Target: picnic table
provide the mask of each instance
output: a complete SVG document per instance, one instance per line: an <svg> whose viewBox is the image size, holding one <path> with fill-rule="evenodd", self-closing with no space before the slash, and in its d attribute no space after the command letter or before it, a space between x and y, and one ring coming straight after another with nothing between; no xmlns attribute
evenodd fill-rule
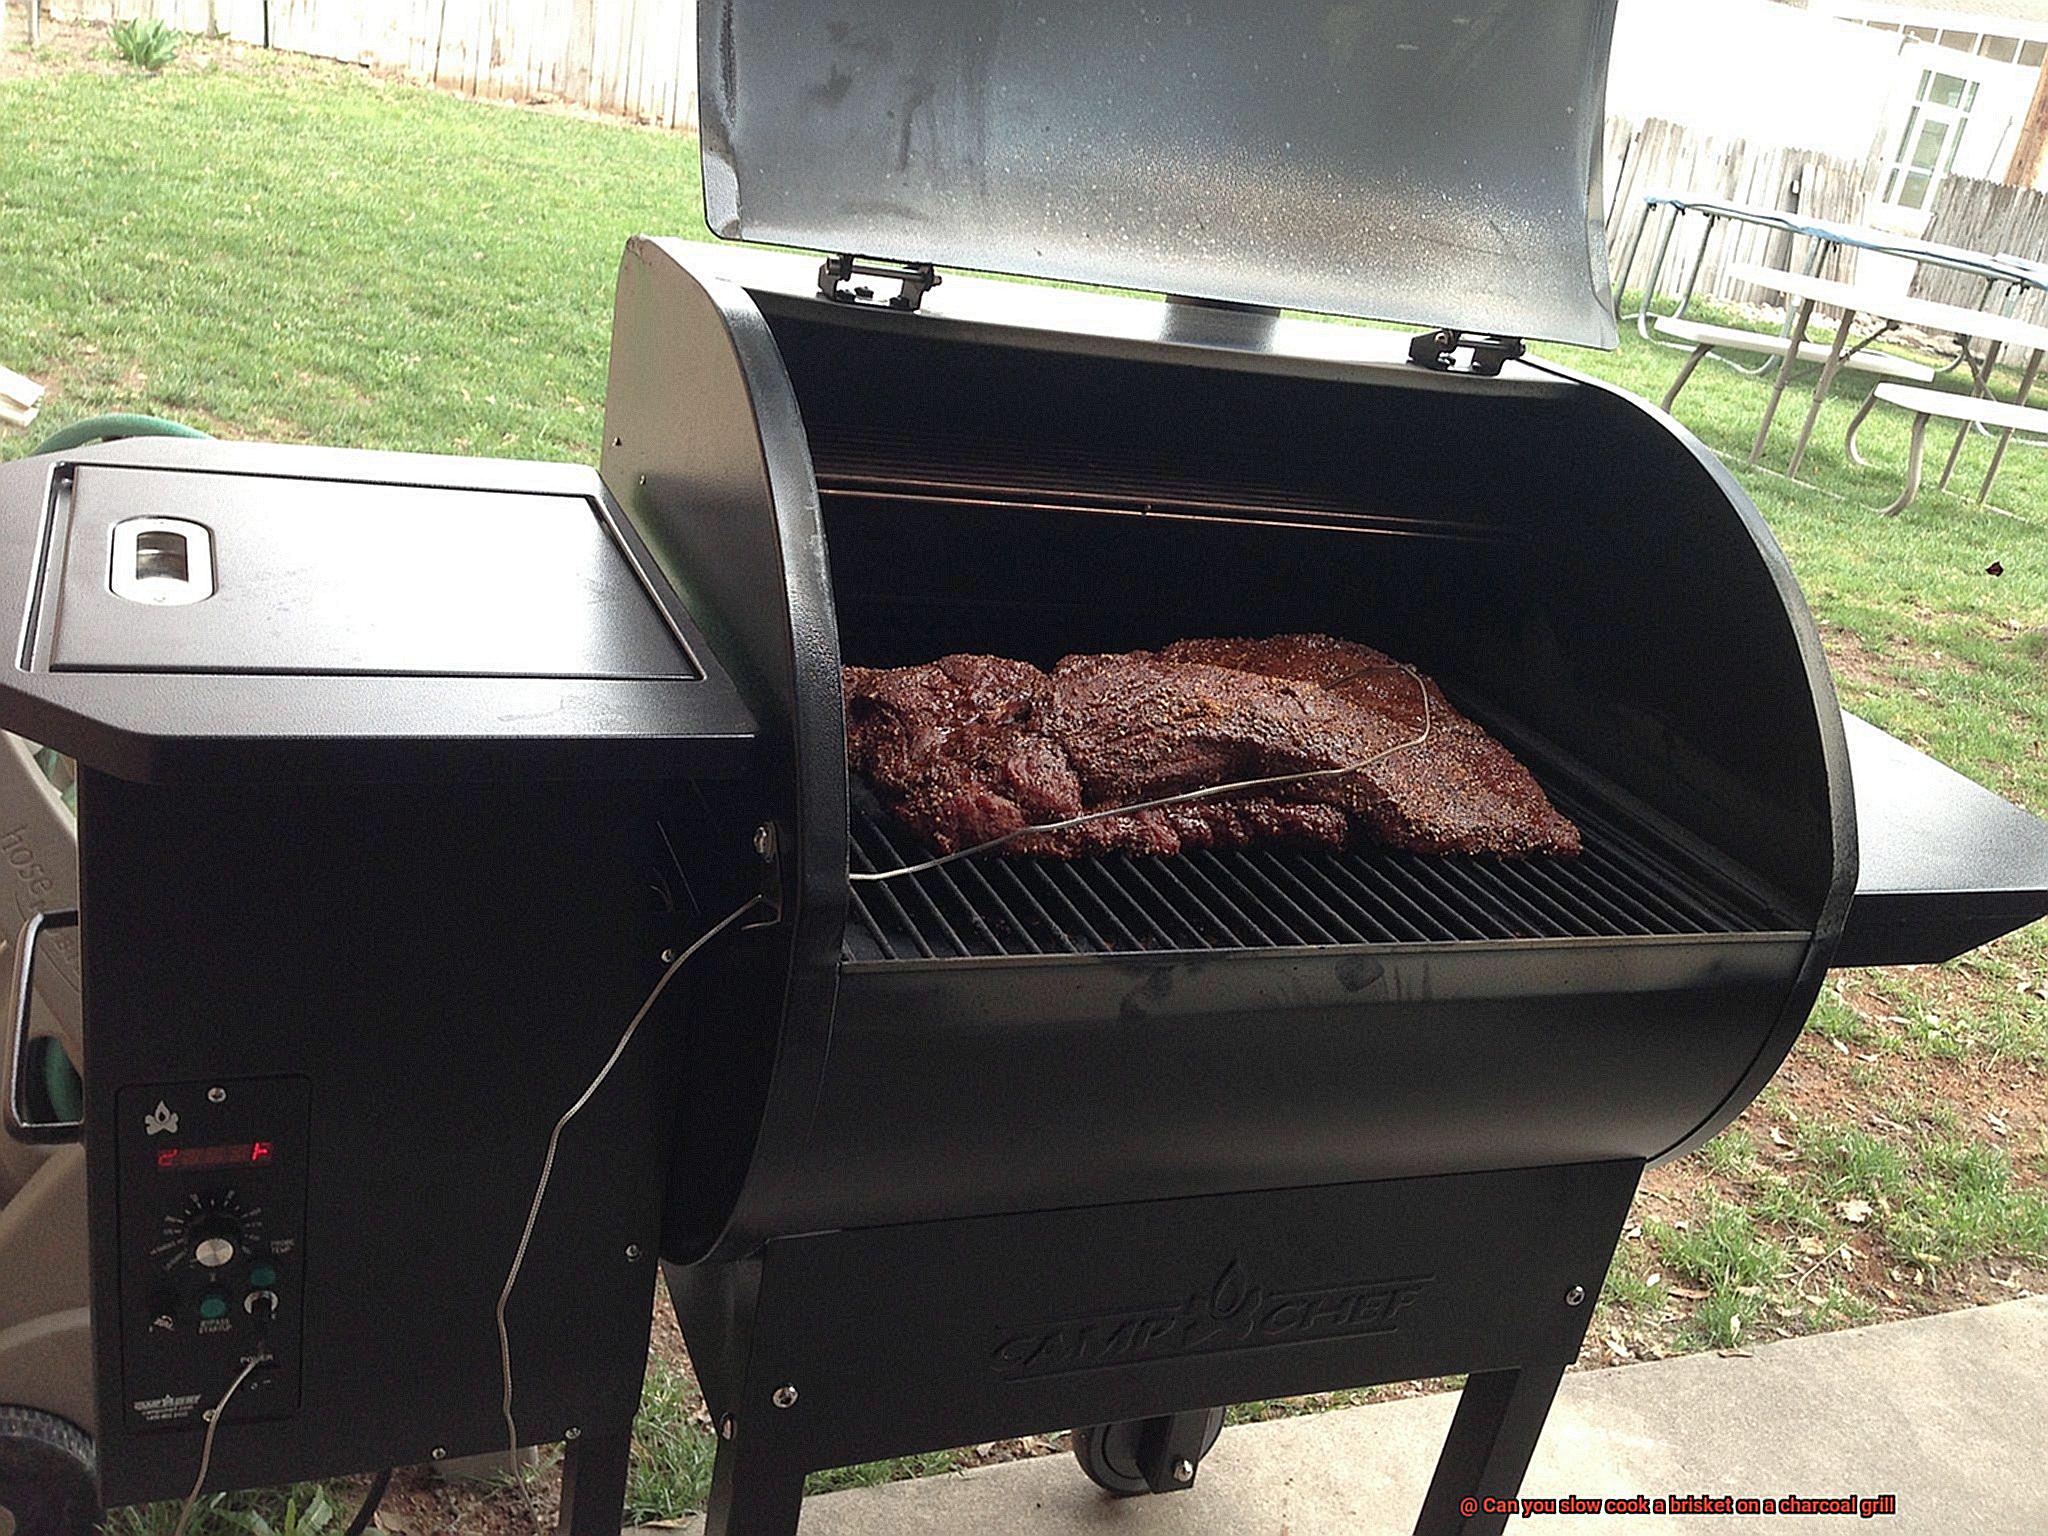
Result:
<svg viewBox="0 0 2048 1536"><path fill-rule="evenodd" d="M2009 347L2029 353L2015 405L2025 407L2048 346L2048 328L2012 317L1815 276L1746 264L1731 269L1731 276L1796 300L1790 346L1795 357L1803 343L1815 307L1839 310L1841 319L1786 471L1796 477L1820 410L1839 370L1853 324L1860 314L1885 322L1878 335L1904 324L1989 344L1976 380L1975 397L1985 397L2001 350ZM1787 370L1779 370L1747 462L1753 467L1759 462L1787 380ZM1987 424L2000 427L2000 438L1978 499L1987 497L2014 429L1979 412ZM1939 484L1945 488L1973 420L1963 420Z"/></svg>
<svg viewBox="0 0 2048 1536"><path fill-rule="evenodd" d="M1904 235L1805 216L1783 209L1672 192L1647 194L1616 276L1616 319L1622 320L1623 293L1654 211L1662 207L1667 213L1643 288L1642 304L1634 317L1639 333L1648 339L1652 307L1676 229L1687 212L1701 214L1704 228L1674 314L1684 316L1717 220L1726 220L1770 228L1812 241L1804 270L1816 274L1827 252L1842 247L1861 249L1984 277L1988 293L2002 283L2015 295L2026 288L2048 291L2048 266L2023 259L1985 253Z"/></svg>

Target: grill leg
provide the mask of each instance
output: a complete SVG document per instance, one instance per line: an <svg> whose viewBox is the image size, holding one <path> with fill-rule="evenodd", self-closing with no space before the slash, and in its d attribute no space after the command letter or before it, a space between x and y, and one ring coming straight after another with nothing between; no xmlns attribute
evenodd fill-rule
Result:
<svg viewBox="0 0 2048 1536"><path fill-rule="evenodd" d="M566 1444L563 1460L560 1506L556 1536L617 1536L622 1526L631 1444L630 1430L614 1434L587 1434Z"/></svg>
<svg viewBox="0 0 2048 1536"><path fill-rule="evenodd" d="M740 1439L721 1439L716 1454L703 1536L796 1536L805 1478L803 1469L771 1460L757 1448L751 1455L740 1449ZM616 1523L607 1536L618 1536Z"/></svg>
<svg viewBox="0 0 2048 1536"><path fill-rule="evenodd" d="M1561 1365L1485 1372L1472 1375L1464 1388L1415 1532L1415 1536L1500 1536L1509 1518L1505 1508L1464 1515L1460 1506L1466 1499L1505 1501L1517 1494L1565 1368Z"/></svg>

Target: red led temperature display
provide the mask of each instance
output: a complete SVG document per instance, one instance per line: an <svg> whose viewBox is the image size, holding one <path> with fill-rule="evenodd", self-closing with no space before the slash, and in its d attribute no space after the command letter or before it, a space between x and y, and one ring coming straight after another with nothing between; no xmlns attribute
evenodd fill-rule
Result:
<svg viewBox="0 0 2048 1536"><path fill-rule="evenodd" d="M155 1155L157 1169L164 1172L199 1171L269 1165L273 1163L274 1145L269 1140L243 1143L162 1148Z"/></svg>

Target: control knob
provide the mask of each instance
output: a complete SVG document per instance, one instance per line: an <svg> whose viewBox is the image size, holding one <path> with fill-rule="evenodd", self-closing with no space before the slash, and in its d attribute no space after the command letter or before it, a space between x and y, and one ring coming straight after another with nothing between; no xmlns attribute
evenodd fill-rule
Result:
<svg viewBox="0 0 2048 1536"><path fill-rule="evenodd" d="M222 1269L234 1260L240 1248L243 1234L239 1223L223 1216L215 1216L194 1224L190 1231L190 1251L193 1261L202 1268L210 1271Z"/></svg>

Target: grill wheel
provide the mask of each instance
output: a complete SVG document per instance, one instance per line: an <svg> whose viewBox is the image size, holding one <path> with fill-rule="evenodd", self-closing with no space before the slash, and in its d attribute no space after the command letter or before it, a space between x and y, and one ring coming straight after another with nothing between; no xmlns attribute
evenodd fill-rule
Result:
<svg viewBox="0 0 2048 1536"><path fill-rule="evenodd" d="M101 1515L96 1491L92 1443L81 1431L67 1421L36 1410L0 1404L0 1536L91 1536Z"/></svg>
<svg viewBox="0 0 2048 1536"><path fill-rule="evenodd" d="M1074 1456L1089 1479L1114 1497L1130 1497L1154 1492L1140 1469L1139 1440L1148 1425L1164 1421L1132 1420L1075 1429L1070 1439ZM1191 1460L1186 1483L1193 1481L1193 1469L1214 1445L1224 1424L1224 1408L1207 1409L1199 1451Z"/></svg>

